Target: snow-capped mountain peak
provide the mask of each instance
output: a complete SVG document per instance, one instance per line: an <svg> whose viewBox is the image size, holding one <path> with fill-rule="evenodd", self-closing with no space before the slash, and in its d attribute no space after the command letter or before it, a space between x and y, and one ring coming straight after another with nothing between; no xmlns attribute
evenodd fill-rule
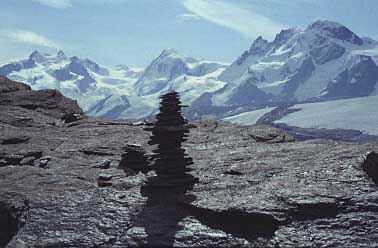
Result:
<svg viewBox="0 0 378 248"><path fill-rule="evenodd" d="M46 61L48 59L38 51L37 50L33 52L32 52L30 56L29 55L29 60L33 60L34 62L41 63Z"/></svg>
<svg viewBox="0 0 378 248"><path fill-rule="evenodd" d="M34 89L57 88L65 95L78 100L83 109L96 116L105 116L113 118L142 118L155 112L158 108L159 96L171 90L175 90L181 93L183 104L195 106L189 112L198 113L194 108L200 108L202 113L208 113L235 110L265 105L274 105L305 101L324 101L337 98L357 97L378 94L378 42L369 38L361 38L343 25L332 21L318 20L311 24L305 29L291 28L280 31L271 42L260 36L254 41L251 46L230 65L224 63L204 61L182 54L173 48L164 50L144 69L136 68L120 65L113 67L102 66L90 59L83 59L75 56L68 58L63 51L51 55L35 51L26 59L0 66L0 74L19 81L28 82Z"/></svg>
<svg viewBox="0 0 378 248"><path fill-rule="evenodd" d="M220 68L225 68L225 65L220 63L199 61L196 59L179 53L173 49L162 50L160 55L147 67L137 82L136 87L137 91L140 96L154 94L160 91L170 89L170 83L177 78L184 75L195 76L199 77L213 72Z"/></svg>
<svg viewBox="0 0 378 248"><path fill-rule="evenodd" d="M378 43L371 39L362 39L342 24L325 20L318 20L311 24L304 30L294 28L283 30L277 34L274 40L270 42L260 37L255 40L249 50L246 51L217 78L228 83L226 87L219 91L214 93L207 102L214 106L244 106L251 105L253 101L257 104L263 104L275 102L287 102L304 101L316 98L321 99L360 96L378 93L377 77ZM360 74L366 75L361 78Z"/></svg>
<svg viewBox="0 0 378 248"><path fill-rule="evenodd" d="M61 50L59 50L57 54L57 58L66 57L65 53Z"/></svg>
<svg viewBox="0 0 378 248"><path fill-rule="evenodd" d="M42 53L38 51L33 52L27 59L0 66L0 75L5 75L12 79L29 83L34 89L57 88L66 96L78 100L81 107L91 115L113 118L142 118L151 114L158 109L159 95L173 89L181 92L183 101L187 104L193 101L205 92L213 92L223 87L226 83L214 79L223 71L227 64L197 60L191 57L181 54L173 49L168 49L161 52L157 58L145 69L130 67L123 65L112 67L104 67L89 59L84 59L74 56L67 58L63 50L54 55ZM144 86L145 94L137 94Z"/></svg>
<svg viewBox="0 0 378 248"><path fill-rule="evenodd" d="M363 40L357 35L349 29L343 25L336 22L334 22L326 20L318 20L311 24L310 24L306 30L306 32L314 31L328 37L332 37L332 38L347 42L349 42L356 45L361 45L363 44Z"/></svg>

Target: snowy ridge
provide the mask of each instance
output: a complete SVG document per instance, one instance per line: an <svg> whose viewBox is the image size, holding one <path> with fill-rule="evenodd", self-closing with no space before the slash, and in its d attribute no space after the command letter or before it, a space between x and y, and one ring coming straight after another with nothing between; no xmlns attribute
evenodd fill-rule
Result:
<svg viewBox="0 0 378 248"><path fill-rule="evenodd" d="M378 57L378 42L368 38L361 38L344 26L335 22L320 20L311 24L304 30L293 28L281 31L271 43L259 36L253 43L249 50L245 52L219 76L218 80L227 82L227 86L223 89L212 94L209 108L213 106L246 106L256 104L271 104L275 102L289 102L304 101L316 98L322 100L373 95L377 93L378 69L377 65ZM245 90L245 83L256 85L257 89L250 87L250 91ZM269 98L264 97L259 99L255 96L257 91L259 96L265 93ZM342 76L347 83L336 82ZM241 97L246 98L245 102L235 101ZM364 89L356 92L357 87ZM350 87L350 84L355 84L355 87Z"/></svg>
<svg viewBox="0 0 378 248"><path fill-rule="evenodd" d="M173 49L164 50L145 68L135 68L122 65L111 67L102 66L93 61L76 57L68 57L61 51L54 55L46 54L35 51L27 58L0 66L0 74L15 80L26 82L36 89L56 88L66 96L77 100L82 108L90 115L107 117L117 119L140 119L154 114L157 110L160 95L172 90L179 91L184 105L192 105L187 112L194 118L209 114L222 118L231 114L258 108L270 107L290 103L322 101L378 95L378 42L369 38L361 38L346 27L338 23L325 20L317 20L305 29L292 28L279 32L273 41L266 40L262 37L258 37L247 50L231 64L199 60L182 54Z"/></svg>
<svg viewBox="0 0 378 248"><path fill-rule="evenodd" d="M88 59L82 59L75 56L68 58L61 50L55 55L46 54L36 51L31 54L28 59L6 64L0 67L0 74L16 80L28 83L34 89L54 88L59 90L66 96L77 100L79 104L89 115L117 119L137 119L149 116L157 111L160 95L171 90L175 90L181 93L184 104L190 104L204 92L213 92L223 87L226 83L216 80L228 64L205 61L199 61L193 58L180 54L174 50L166 50L145 69L129 67L124 65L119 65L112 67L103 67Z"/></svg>

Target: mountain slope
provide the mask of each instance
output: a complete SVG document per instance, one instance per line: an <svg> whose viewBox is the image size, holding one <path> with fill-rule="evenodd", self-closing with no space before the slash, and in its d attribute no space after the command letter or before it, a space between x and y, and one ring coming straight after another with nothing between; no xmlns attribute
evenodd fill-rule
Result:
<svg viewBox="0 0 378 248"><path fill-rule="evenodd" d="M0 67L0 74L8 77L12 79L25 82L32 86L33 89L57 89L62 92L65 96L78 100L81 107L86 111L93 106L96 101L104 99L115 92L119 92L123 94L128 94L133 91L132 87L140 72L125 67L105 68L90 60L76 57L67 58L61 50L55 55L45 54L35 51L25 60L17 62L9 63Z"/></svg>
<svg viewBox="0 0 378 248"><path fill-rule="evenodd" d="M228 82L227 87L212 94L210 103L214 106L245 106L257 104L304 101L316 98L323 100L338 98L365 96L376 94L378 68L376 62L378 54L378 42L365 38L361 38L343 25L328 21L316 21L308 26L305 30L291 29L281 31L271 43L261 37L256 39L249 50L245 52L219 76L218 80ZM257 87L245 88L246 82ZM255 96L257 89L261 91ZM268 94L262 98L263 93ZM246 100L240 101L241 97Z"/></svg>

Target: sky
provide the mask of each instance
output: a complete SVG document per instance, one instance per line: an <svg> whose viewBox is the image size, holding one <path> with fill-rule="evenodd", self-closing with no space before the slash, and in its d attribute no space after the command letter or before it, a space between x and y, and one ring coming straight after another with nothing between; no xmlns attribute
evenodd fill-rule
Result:
<svg viewBox="0 0 378 248"><path fill-rule="evenodd" d="M373 0L0 0L0 62L6 62L20 58L25 58L34 50L52 53L62 50L69 56L77 56L91 59L103 65L110 65L124 64L130 66L145 67L164 49L173 48L182 53L200 59L225 62L232 62L245 50L249 48L254 39L261 35L271 41L280 30L290 27L304 28L316 19L326 19L342 23L360 36L368 36L378 40L378 0Z"/></svg>

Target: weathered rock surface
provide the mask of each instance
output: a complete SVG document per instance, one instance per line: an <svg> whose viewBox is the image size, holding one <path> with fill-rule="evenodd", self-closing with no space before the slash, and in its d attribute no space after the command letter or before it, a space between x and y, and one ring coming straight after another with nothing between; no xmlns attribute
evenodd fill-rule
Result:
<svg viewBox="0 0 378 248"><path fill-rule="evenodd" d="M284 134L276 129L264 126L205 125L198 122L190 131L187 142L182 144L193 160L191 175L200 179L193 189L186 192L144 191L143 186L148 175L126 173L118 167L125 145L129 143L140 144L149 155L153 148L147 145L149 133L143 130L143 126L133 126L126 122L86 118L76 121L74 125L66 124L54 125L60 119L48 109L38 111L17 106L2 105L0 109L0 137L29 137L28 142L17 142L13 144L0 144L0 161L15 161L0 166L0 245L13 248L34 247L271 247L378 247L378 187L363 169L364 155L372 151L378 151L378 143L358 144L335 141L313 140L294 142L290 139L277 142L259 142L252 137L270 137L269 132L282 138ZM35 164L20 166L20 161L26 157L36 157ZM108 170L97 166L105 160L110 162ZM43 168L38 166L39 161L48 161ZM98 185L99 175L106 186ZM104 179L102 174L111 176Z"/></svg>
<svg viewBox="0 0 378 248"><path fill-rule="evenodd" d="M0 94L3 93L7 93L22 90L31 90L31 87L28 85L18 82L12 81L7 78L3 76L0 76Z"/></svg>

